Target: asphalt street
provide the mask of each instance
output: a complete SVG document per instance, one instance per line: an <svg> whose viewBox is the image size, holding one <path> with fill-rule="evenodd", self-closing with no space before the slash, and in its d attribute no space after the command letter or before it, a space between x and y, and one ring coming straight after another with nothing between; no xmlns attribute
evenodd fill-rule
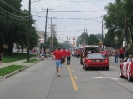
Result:
<svg viewBox="0 0 133 99"><path fill-rule="evenodd" d="M133 99L133 82L127 82L129 81L125 78L120 78L119 75L119 63L114 63L114 59L110 57L110 69L109 71L103 70L91 70L85 71L79 61L79 58L73 57L72 57L71 61L71 65L69 65L63 64L63 66L61 71L61 75L59 78L57 75L55 67L55 63L50 57L48 60L42 61L28 68L23 71L16 74L8 78L1 81L0 82L0 99Z"/></svg>

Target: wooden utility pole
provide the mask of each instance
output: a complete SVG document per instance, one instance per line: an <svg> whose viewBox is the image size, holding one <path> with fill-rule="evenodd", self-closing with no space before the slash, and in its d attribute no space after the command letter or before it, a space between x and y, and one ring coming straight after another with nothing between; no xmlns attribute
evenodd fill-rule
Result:
<svg viewBox="0 0 133 99"><path fill-rule="evenodd" d="M50 41L51 45L51 53L53 50L53 28L52 21L52 17L51 19L51 23L50 27L51 31L51 41L50 39L51 43Z"/></svg>
<svg viewBox="0 0 133 99"><path fill-rule="evenodd" d="M28 27L27 40L27 61L29 61L29 53L30 49L29 51L30 47L30 33L31 21L30 23L31 19L31 0L29 0L29 16Z"/></svg>
<svg viewBox="0 0 133 99"><path fill-rule="evenodd" d="M48 7L46 13L46 18L45 27L44 40L44 53L46 50L46 44L47 32L47 25L48 13Z"/></svg>
<svg viewBox="0 0 133 99"><path fill-rule="evenodd" d="M104 45L103 36L103 18L102 20L102 46L104 49Z"/></svg>

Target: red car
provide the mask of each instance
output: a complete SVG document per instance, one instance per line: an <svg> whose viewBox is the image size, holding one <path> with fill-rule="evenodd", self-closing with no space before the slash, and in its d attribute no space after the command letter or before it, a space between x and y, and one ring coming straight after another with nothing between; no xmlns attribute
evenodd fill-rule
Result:
<svg viewBox="0 0 133 99"><path fill-rule="evenodd" d="M99 53L92 53L88 54L84 59L83 57L83 69L88 70L86 69L93 68L100 68L104 69L109 70L109 59L106 55Z"/></svg>
<svg viewBox="0 0 133 99"><path fill-rule="evenodd" d="M120 77L123 78L124 77L128 79L128 81L133 81L133 62L122 62L120 65Z"/></svg>

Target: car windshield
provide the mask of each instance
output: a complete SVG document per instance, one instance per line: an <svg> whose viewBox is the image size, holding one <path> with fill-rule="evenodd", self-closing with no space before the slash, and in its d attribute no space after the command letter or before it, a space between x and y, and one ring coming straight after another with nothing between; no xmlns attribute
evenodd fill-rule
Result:
<svg viewBox="0 0 133 99"><path fill-rule="evenodd" d="M90 59L98 58L102 59L107 58L105 55L99 54L88 54L87 58L92 58Z"/></svg>

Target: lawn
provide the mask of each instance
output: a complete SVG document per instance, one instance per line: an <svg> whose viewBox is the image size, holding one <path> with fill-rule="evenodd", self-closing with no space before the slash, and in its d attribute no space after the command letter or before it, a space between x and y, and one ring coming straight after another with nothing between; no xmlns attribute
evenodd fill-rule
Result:
<svg viewBox="0 0 133 99"><path fill-rule="evenodd" d="M10 66L2 68L0 68L0 76L4 76L15 71L20 69L24 67L25 66L17 65L10 65Z"/></svg>
<svg viewBox="0 0 133 99"><path fill-rule="evenodd" d="M27 54L25 53L21 54L23 53L13 53L13 56L8 56L7 54L3 54L2 61L2 63L7 63L14 62L20 60L27 59ZM36 57L38 55L30 54L29 57Z"/></svg>
<svg viewBox="0 0 133 99"><path fill-rule="evenodd" d="M26 61L22 63L33 63L38 61L38 59L31 59L33 60L29 60L28 62Z"/></svg>

